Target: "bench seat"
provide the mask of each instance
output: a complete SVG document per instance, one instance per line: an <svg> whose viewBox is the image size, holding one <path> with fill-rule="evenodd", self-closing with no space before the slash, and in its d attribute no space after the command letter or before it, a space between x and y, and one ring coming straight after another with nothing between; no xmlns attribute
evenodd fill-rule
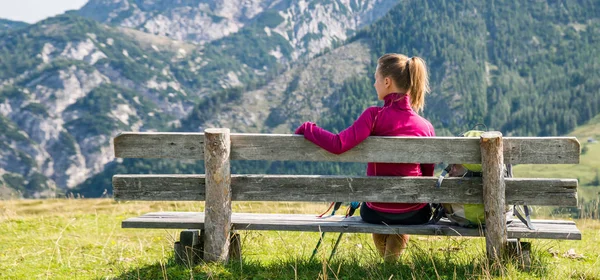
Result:
<svg viewBox="0 0 600 280"><path fill-rule="evenodd" d="M434 225L380 225L365 223L357 216L346 218L342 216L332 216L319 218L315 215L299 214L267 214L245 213L232 213L231 222L234 230L268 230L291 231L325 232L364 233L399 234L436 235L453 236L483 236L479 229L466 228L452 225L449 221L443 219ZM204 229L204 212L154 212L123 220L122 228L189 229ZM528 229L521 221L514 219L507 224L508 238L562 239L567 240L581 240L581 234L573 221L557 220L533 220L535 230Z"/></svg>

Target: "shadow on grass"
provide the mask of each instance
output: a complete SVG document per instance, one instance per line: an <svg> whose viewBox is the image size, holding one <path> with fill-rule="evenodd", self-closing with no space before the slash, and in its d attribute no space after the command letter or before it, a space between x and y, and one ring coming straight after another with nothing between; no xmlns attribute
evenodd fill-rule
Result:
<svg viewBox="0 0 600 280"><path fill-rule="evenodd" d="M328 264L323 262L301 260L295 261L284 261L267 264L252 261L232 262L226 265L200 264L191 269L182 265L177 265L170 261L167 265L155 264L127 271L114 278L117 279L242 279L363 279L438 279L434 271L426 272L416 270L412 265L404 264L387 265L382 263L366 264L353 261L332 262ZM456 267L458 273L465 271L465 267ZM323 277L326 272L327 276Z"/></svg>
<svg viewBox="0 0 600 280"><path fill-rule="evenodd" d="M500 271L491 272L483 258L474 259L463 257L457 254L450 256L446 254L438 254L423 250L414 250L395 264L387 264L380 262L378 258L371 256L346 256L328 263L324 261L309 261L305 258L284 260L267 263L249 260L233 261L226 265L210 264L200 264L191 268L177 264L171 259L166 263L158 263L126 271L113 279L329 279L475 279L499 277L519 278L526 275L536 277L547 275L547 262L535 256L533 260L536 266L528 273L518 271L516 263L511 261L506 262L508 267Z"/></svg>

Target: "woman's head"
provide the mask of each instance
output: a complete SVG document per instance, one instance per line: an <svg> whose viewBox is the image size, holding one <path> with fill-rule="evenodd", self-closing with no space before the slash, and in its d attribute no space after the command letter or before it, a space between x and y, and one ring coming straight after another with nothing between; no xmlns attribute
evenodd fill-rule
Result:
<svg viewBox="0 0 600 280"><path fill-rule="evenodd" d="M408 93L410 96L411 107L417 112L422 110L424 106L424 95L429 92L429 85L427 68L424 60L418 57L407 58L407 56L399 54L386 54L378 59L377 69L375 75L376 80L374 86L378 94L378 98L382 100L386 95L393 92Z"/></svg>

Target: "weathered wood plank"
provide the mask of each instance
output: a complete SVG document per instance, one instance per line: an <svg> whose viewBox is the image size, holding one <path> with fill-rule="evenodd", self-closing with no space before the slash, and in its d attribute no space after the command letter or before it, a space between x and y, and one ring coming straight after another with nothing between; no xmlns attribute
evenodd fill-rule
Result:
<svg viewBox="0 0 600 280"><path fill-rule="evenodd" d="M453 163L481 163L478 138L452 137L384 137L372 136L354 148L340 155L331 154L298 135L268 134L231 134L231 160L261 160L306 161L363 162L407 162L436 163L440 162ZM128 158L148 158L203 159L204 133L179 133L125 132L117 136L114 140L115 157ZM554 164L579 162L579 143L575 137L539 137L535 138L519 137L505 137L505 162L513 164L542 163Z"/></svg>
<svg viewBox="0 0 600 280"><path fill-rule="evenodd" d="M232 139L232 157L237 160L241 159L254 160L279 160L353 162L422 162L426 163L447 162L480 162L480 156L477 144L471 139L451 137L423 138L425 137L370 137L352 149L340 155L330 153L300 136L296 135L241 134Z"/></svg>
<svg viewBox="0 0 600 280"><path fill-rule="evenodd" d="M580 156L580 144L576 137L504 137L503 143L504 161L507 164L544 164L561 163L578 164Z"/></svg>
<svg viewBox="0 0 600 280"><path fill-rule="evenodd" d="M352 201L411 202L483 203L482 178L446 178L439 189L435 187L436 177L371 177L359 176L355 177L308 175L231 175L232 200L245 201ZM132 200L163 201L176 200L199 201L204 200L204 175L114 175L113 180L114 199L119 200ZM506 178L506 204L570 206L577 206L577 179L540 179Z"/></svg>
<svg viewBox="0 0 600 280"><path fill-rule="evenodd" d="M205 209L206 221L204 249L204 260L208 262L219 262L224 263L229 260L230 233L231 225L231 190L230 157L230 131L226 128L213 128L205 130L205 141L204 150L206 177L205 182L206 198ZM200 189L198 185L196 189Z"/></svg>
<svg viewBox="0 0 600 280"><path fill-rule="evenodd" d="M160 201L179 200L192 201L205 200L205 175L184 175L180 174L164 175L115 175L112 180L113 188L113 193L115 200L145 200L150 201L155 200Z"/></svg>
<svg viewBox="0 0 600 280"><path fill-rule="evenodd" d="M479 229L472 229L455 226L444 220L435 225L413 225L409 226L397 225L378 225L365 223L357 216L346 218L339 216L318 218L314 215L292 214L266 214L232 213L232 225L237 230L263 230L296 231L362 233L403 234L434 235L461 236L481 236ZM204 228L204 213L198 212L157 212L146 214L142 216L126 219L122 224L123 228L137 228L200 229ZM507 226L509 238L565 239L574 240L581 240L581 233L572 222L568 221L551 223L543 220L532 220L537 230L530 230L518 220L512 220Z"/></svg>
<svg viewBox="0 0 600 280"><path fill-rule="evenodd" d="M570 225L575 225L575 221L569 220L552 220L536 219L537 222L547 224L553 224Z"/></svg>
<svg viewBox="0 0 600 280"><path fill-rule="evenodd" d="M189 159L204 160L204 133L160 133L142 132L138 133L128 132L118 134L114 139L113 145L116 158L162 158Z"/></svg>
<svg viewBox="0 0 600 280"><path fill-rule="evenodd" d="M488 259L498 263L505 250L507 242L506 218L504 214L505 206L505 183L504 178L505 170L503 154L503 142L501 132L486 132L481 135L480 143L482 158L483 197L485 213L486 231L486 249Z"/></svg>

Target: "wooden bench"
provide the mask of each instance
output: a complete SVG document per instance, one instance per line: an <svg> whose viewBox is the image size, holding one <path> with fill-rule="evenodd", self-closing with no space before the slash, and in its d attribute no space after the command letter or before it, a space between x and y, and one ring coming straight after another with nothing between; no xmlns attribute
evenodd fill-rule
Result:
<svg viewBox="0 0 600 280"><path fill-rule="evenodd" d="M203 133L122 133L114 139L115 156L121 158L163 158L205 160L206 175L115 175L113 179L114 199L120 200L167 201L205 201L205 212L160 212L127 219L122 222L123 228L148 228L193 229L182 231L180 243L176 243L176 252L189 252L180 247L197 248L203 244L204 260L226 262L230 255L231 230L267 230L399 234L463 236L485 236L488 258L498 261L507 247L507 239L534 238L581 240L581 234L572 221L547 220L533 220L534 230L528 228L518 220L507 221L503 214L505 205L577 206L577 179L507 178L502 177L504 164L570 164L579 162L580 146L575 137L504 137L498 132L486 132L479 138L451 137L370 137L355 148L340 155L331 154L297 135L253 134L230 134L228 129L208 129ZM456 226L443 220L436 224L404 226L367 224L357 216L346 218L339 216L318 219L315 215L231 213L231 200L242 201L295 201L318 202L344 201L460 203L484 203L486 211L486 227L484 231ZM230 160L326 161L345 162L444 163L482 163L483 178L446 178L441 188L435 188L436 177L394 177L283 175L230 175ZM239 252L239 237L232 252Z"/></svg>

